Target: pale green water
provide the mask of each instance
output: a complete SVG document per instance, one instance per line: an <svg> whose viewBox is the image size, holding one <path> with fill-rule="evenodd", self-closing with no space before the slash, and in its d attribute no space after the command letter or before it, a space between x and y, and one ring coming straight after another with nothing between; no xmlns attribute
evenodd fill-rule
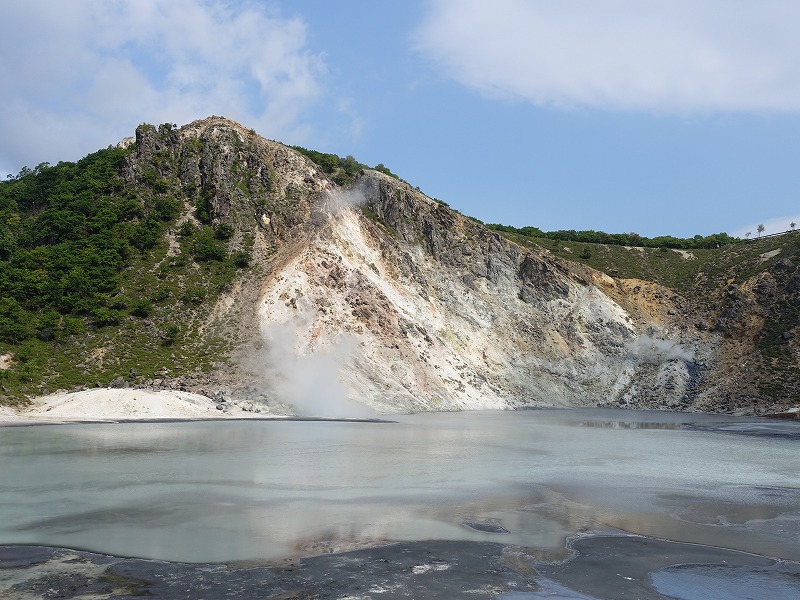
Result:
<svg viewBox="0 0 800 600"><path fill-rule="evenodd" d="M583 529L613 527L674 540L697 542L795 560L800 559L800 426L790 423L626 411L527 411L405 415L395 423L366 423L254 421L13 427L0 429L0 542L58 545L121 555L185 561L227 561L239 559L272 559L377 540L451 539L500 541L555 551L563 548L565 537ZM464 521L495 522L510 531L506 535L465 528ZM761 435L677 428L680 423L759 431Z"/></svg>

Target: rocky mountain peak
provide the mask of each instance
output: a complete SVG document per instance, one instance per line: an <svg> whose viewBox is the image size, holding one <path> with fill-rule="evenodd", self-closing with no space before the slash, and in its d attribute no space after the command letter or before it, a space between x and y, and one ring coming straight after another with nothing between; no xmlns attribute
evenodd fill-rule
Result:
<svg viewBox="0 0 800 600"><path fill-rule="evenodd" d="M699 303L651 280L615 277L558 256L538 244L521 245L431 198L402 180L377 170L355 168L343 182L302 153L222 117L210 117L181 127L140 125L134 138L121 141L123 193L140 207L130 212L146 234L152 218L172 219L161 241L154 239L140 248L152 248L153 264L140 263L130 285L147 293L155 276L157 313L174 321L163 325L147 321L163 345L147 342L160 357L171 344L185 344L171 353L172 369L159 369L152 381L198 391L220 388L265 410L353 414L356 404L383 411L441 410L535 406L599 406L693 410L750 410L753 405L787 408L791 401L763 399L739 366L752 360L773 312L796 293L797 266L788 257L725 289L715 303ZM185 370L193 352L206 353L215 352L210 369ZM108 343L81 361L86 371L101 370ZM793 331L777 331L786 349L797 346ZM125 300L103 299L104 303L125 306Z"/></svg>
<svg viewBox="0 0 800 600"><path fill-rule="evenodd" d="M232 121L213 116L181 128L142 126L137 131L136 150L127 167L128 178L177 181L192 205L205 206L211 224L230 223L242 237L251 236L260 275L250 274L218 300L204 330L236 334L237 375L219 374L242 394L268 405L318 406L316 390L330 390L330 405L356 402L384 411L564 405L706 409L721 386L713 376L722 334L689 326L674 308L682 299L653 283L620 280L550 255L546 250L524 248L421 193L409 184L378 171L363 169L345 189L338 186L315 163L289 147L264 139ZM312 372L319 374L312 388L307 385Z"/></svg>

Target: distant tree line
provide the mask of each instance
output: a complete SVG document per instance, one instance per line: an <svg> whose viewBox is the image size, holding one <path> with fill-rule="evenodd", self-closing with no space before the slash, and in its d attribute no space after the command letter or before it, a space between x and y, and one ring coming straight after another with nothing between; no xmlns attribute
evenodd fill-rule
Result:
<svg viewBox="0 0 800 600"><path fill-rule="evenodd" d="M724 232L705 236L697 235L691 238L679 238L672 236L659 236L650 238L634 233L625 233L611 234L600 231L588 230L562 230L545 232L534 226L517 227L499 224L487 224L488 228L497 231L509 232L528 237L577 242L638 247L688 249L716 248L742 241L738 238L733 237Z"/></svg>

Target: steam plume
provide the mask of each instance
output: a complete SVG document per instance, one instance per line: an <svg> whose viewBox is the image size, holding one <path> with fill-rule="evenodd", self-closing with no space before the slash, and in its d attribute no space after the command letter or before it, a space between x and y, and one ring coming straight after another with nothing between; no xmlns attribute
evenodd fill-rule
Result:
<svg viewBox="0 0 800 600"><path fill-rule="evenodd" d="M675 340L666 340L654 338L647 336L640 336L630 344L628 350L630 355L637 358L642 362L654 364L659 364L673 360L680 360L689 363L694 362L694 355L683 348Z"/></svg>
<svg viewBox="0 0 800 600"><path fill-rule="evenodd" d="M288 322L270 324L263 329L264 347L257 360L265 389L280 402L294 406L298 415L304 416L365 418L375 415L371 409L348 398L348 390L339 380L339 373L350 364L355 354L354 341L345 337L341 338L334 344L326 348L318 348L312 353L302 354L299 348L303 332L310 328L311 322L309 316L302 316Z"/></svg>

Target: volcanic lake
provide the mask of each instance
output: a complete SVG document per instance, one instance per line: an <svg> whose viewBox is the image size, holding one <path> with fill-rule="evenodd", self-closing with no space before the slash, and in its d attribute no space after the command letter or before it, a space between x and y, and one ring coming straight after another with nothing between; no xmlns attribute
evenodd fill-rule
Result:
<svg viewBox="0 0 800 600"><path fill-rule="evenodd" d="M390 416L386 422L256 420L54 425L0 428L0 544L57 546L120 556L183 562L270 561L381 546L388 542L493 542L522 548L542 560L561 561L568 557L567 541L595 532L640 536L733 550L788 561L800 561L800 423L713 415L592 409L445 413ZM663 572L661 587L675 586L691 574Z"/></svg>

